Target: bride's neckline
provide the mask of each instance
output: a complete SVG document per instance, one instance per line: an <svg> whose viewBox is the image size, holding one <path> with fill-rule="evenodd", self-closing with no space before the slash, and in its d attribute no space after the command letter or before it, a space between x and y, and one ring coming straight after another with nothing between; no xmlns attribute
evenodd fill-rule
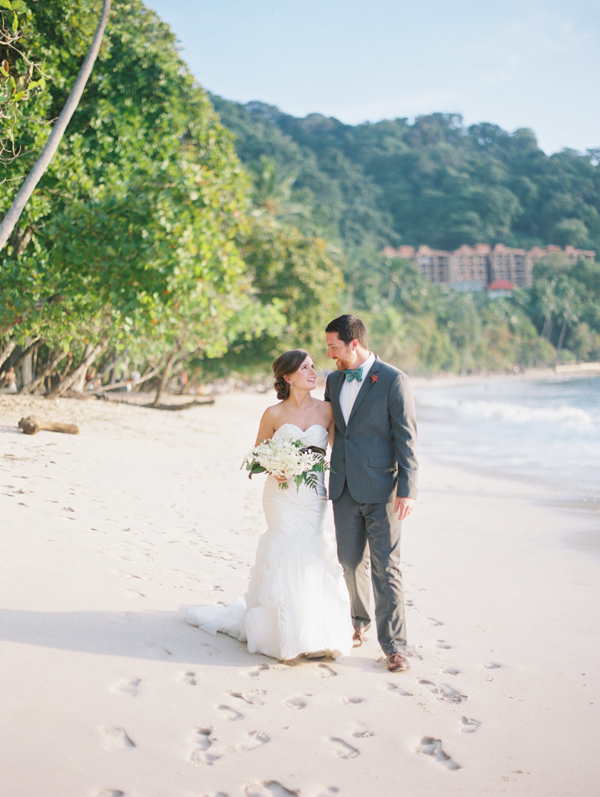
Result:
<svg viewBox="0 0 600 797"><path fill-rule="evenodd" d="M274 432L278 431L285 426L292 426L299 430L302 434L306 434L309 430L315 427L318 427L327 431L327 428L320 424L316 423L311 425L304 430L296 424L291 422L285 422L279 427Z"/></svg>

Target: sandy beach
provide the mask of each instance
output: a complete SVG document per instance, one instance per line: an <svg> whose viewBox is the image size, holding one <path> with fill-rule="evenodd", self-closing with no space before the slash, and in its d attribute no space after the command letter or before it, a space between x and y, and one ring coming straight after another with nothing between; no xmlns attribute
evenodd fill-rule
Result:
<svg viewBox="0 0 600 797"><path fill-rule="evenodd" d="M5 797L314 797L404 794L410 797L503 795L537 797L592 797L600 792L600 762L595 745L600 733L600 558L575 542L590 536L597 518L556 506L560 497L529 484L476 474L423 458L417 511L403 526L403 556L412 669L407 673L389 674L372 629L366 644L344 660L285 663L248 653L242 644L223 635L211 636L184 622L189 604L228 602L244 594L257 541L264 529L260 476L250 481L239 465L254 440L261 411L274 400L274 394L233 393L219 397L215 404L172 413L103 401L0 396L0 693L0 793ZM79 423L80 436L43 432L28 438L16 428L20 417L34 413L56 420Z"/></svg>

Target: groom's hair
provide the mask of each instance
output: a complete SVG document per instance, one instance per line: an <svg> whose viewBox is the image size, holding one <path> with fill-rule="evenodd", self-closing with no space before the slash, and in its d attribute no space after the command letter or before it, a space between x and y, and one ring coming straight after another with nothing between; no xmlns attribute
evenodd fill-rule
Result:
<svg viewBox="0 0 600 797"><path fill-rule="evenodd" d="M340 340L347 344L356 339L362 348L366 349L368 348L366 327L362 321L354 315L349 314L345 314L336 318L329 323L326 328L326 333L332 332L337 333Z"/></svg>

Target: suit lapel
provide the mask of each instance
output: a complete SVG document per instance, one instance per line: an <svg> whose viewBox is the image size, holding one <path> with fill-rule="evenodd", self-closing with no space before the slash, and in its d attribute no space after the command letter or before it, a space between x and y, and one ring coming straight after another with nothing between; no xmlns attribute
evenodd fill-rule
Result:
<svg viewBox="0 0 600 797"><path fill-rule="evenodd" d="M366 376L362 384L351 411L348 421L348 426L362 401L374 384L371 378L372 376L377 374L381 365L381 361L377 355L375 361L369 372Z"/></svg>

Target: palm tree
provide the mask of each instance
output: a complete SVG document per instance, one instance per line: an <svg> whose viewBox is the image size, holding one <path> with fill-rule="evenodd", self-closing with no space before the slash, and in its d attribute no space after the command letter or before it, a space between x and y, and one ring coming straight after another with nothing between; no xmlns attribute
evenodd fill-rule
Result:
<svg viewBox="0 0 600 797"><path fill-rule="evenodd" d="M89 50L68 98L39 157L21 187L0 226L0 252L4 247L39 181L48 167L61 141L65 131L78 105L94 65L108 21L111 5L111 0L104 0L98 25Z"/></svg>

